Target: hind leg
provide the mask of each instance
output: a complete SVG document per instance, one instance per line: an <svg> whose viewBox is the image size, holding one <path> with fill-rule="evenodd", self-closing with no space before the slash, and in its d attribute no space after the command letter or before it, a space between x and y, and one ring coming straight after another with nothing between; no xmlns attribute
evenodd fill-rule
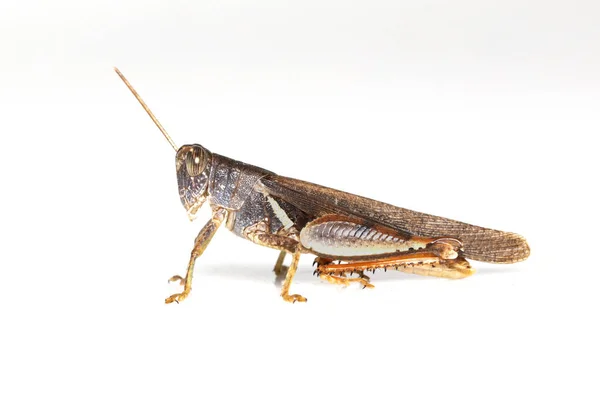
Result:
<svg viewBox="0 0 600 400"><path fill-rule="evenodd" d="M317 264L317 268L314 273L318 275L321 279L330 283L343 285L348 287L351 283L356 282L363 286L363 288L375 288L369 281L371 279L361 271L356 271L359 276L358 278L347 277L347 272L343 271L337 271L333 270L327 273L319 272L325 269L329 265L335 265L332 260L321 257L317 257L313 265ZM352 275L355 271L350 271Z"/></svg>
<svg viewBox="0 0 600 400"><path fill-rule="evenodd" d="M472 275L474 271L466 260L461 257L449 260L441 258L433 253L423 252L410 252L373 260L351 262L340 264L327 264L318 266L316 271L320 276L325 275L333 275L338 276L344 273L362 273L369 271L394 269L399 271L421 275L457 279L463 278Z"/></svg>

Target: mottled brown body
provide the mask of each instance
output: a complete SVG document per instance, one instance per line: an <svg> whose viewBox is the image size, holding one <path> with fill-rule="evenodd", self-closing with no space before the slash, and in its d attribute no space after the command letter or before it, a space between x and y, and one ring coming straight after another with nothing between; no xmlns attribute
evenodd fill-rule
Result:
<svg viewBox="0 0 600 400"><path fill-rule="evenodd" d="M276 249L281 251L275 270L281 273L284 253L293 254L292 263L283 286L282 295L288 301L305 301L303 296L289 295L288 290L301 253L311 253L318 257L315 273L328 282L346 285L355 281L366 287L373 287L364 273L375 269L394 270L423 275L456 279L468 276L474 272L466 258L502 263L519 261L527 257L529 249L524 239L518 235L485 228L400 208L362 197L290 178L281 177L272 172L213 153L198 145L185 145L177 151L176 161L181 200L191 219L206 199L215 213L227 212L226 227L237 235L260 245ZM358 279L347 275L355 273L359 274ZM195 165L203 165L202 171Z"/></svg>
<svg viewBox="0 0 600 400"><path fill-rule="evenodd" d="M196 238L185 278L176 275L170 280L184 283L184 291L169 297L167 303L181 301L190 294L193 268L196 258L201 255L222 222L235 234L260 245L281 251L275 267L276 274L282 274L286 269L283 265L285 254L290 252L292 260L282 287L281 295L287 302L306 301L301 295L289 295L289 288L302 253L310 253L317 256L315 273L328 282L346 285L355 281L366 287L373 287L364 273L378 269L391 269L424 275L451 278L462 278L474 273L466 258L495 263L511 263L527 259L529 248L524 238L516 234L481 227L397 207L363 197L291 178L279 176L270 171L216 154L197 144L177 148L145 104L118 70L116 71L136 96L176 151L176 170L181 201L191 220L207 199L214 215ZM354 273L358 274L357 278L347 276Z"/></svg>

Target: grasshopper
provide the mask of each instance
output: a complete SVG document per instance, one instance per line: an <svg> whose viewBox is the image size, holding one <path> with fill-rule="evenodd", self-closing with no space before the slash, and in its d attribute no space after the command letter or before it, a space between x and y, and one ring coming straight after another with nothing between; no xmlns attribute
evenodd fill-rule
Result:
<svg viewBox="0 0 600 400"><path fill-rule="evenodd" d="M527 241L521 235L486 228L402 208L356 195L296 179L280 176L270 171L216 154L197 144L177 146L142 99L120 71L115 67L115 71L134 95L176 152L176 171L180 199L191 221L207 199L212 211L212 217L201 230L195 240L185 276L175 275L168 282L181 282L183 291L172 295L165 300L166 304L184 300L190 293L195 262L204 252L216 232L223 223L233 233L254 243L281 251L273 270L278 277L285 275L280 296L287 302L306 302L306 297L288 293L302 253L315 254L315 275L328 282L347 286L354 281L365 287L373 287L365 272L392 269L415 274L456 279L471 276L474 272L467 259L493 263L512 263L525 260L530 252ZM293 255L289 268L282 265L287 253Z"/></svg>

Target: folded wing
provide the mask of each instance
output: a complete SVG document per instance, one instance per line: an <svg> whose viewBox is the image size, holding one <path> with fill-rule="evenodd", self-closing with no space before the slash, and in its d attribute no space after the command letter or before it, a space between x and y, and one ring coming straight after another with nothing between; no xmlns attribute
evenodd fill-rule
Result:
<svg viewBox="0 0 600 400"><path fill-rule="evenodd" d="M530 250L526 241L521 235L481 227L445 218L409 210L345 192L287 177L270 175L262 178L261 183L270 194L281 198L311 215L318 216L337 214L361 218L368 222L384 226L411 235L431 237L451 237L460 240L464 247L463 256L474 260L497 263L512 263L524 260L529 256Z"/></svg>

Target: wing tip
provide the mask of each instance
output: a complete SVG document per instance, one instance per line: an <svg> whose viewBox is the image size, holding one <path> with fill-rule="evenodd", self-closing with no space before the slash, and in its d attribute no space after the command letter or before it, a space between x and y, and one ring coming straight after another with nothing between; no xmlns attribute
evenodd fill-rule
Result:
<svg viewBox="0 0 600 400"><path fill-rule="evenodd" d="M473 243L466 247L464 252L466 257L474 260L492 263L507 264L520 262L526 260L529 256L531 251L527 240L519 234L506 232L501 232L501 235L493 237L488 240L480 241Z"/></svg>

